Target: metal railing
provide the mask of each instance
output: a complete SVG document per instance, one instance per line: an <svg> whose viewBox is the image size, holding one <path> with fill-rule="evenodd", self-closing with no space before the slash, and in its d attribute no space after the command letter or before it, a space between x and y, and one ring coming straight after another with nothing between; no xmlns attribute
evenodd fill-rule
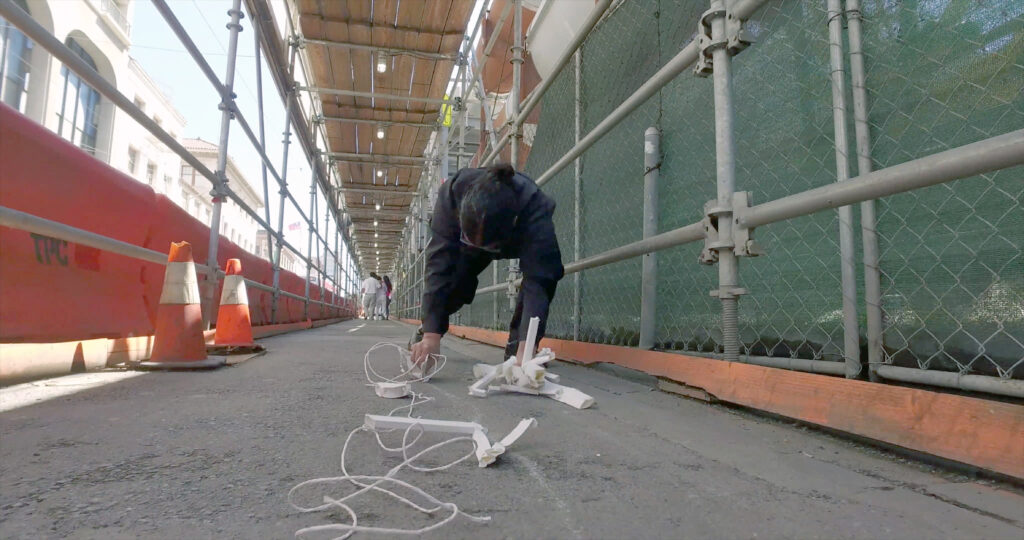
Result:
<svg viewBox="0 0 1024 540"><path fill-rule="evenodd" d="M347 291L337 283L342 276L327 274L318 262L333 258L335 274L343 267L337 249L321 234L313 205L307 215L288 189L286 179L288 147L286 142L280 176L268 156L262 135L263 119L262 98L259 103L260 136L256 135L235 103L233 89L238 41L242 17L241 0L235 0L229 14L229 41L226 79L221 82L164 0L153 0L155 5L219 95L222 118L217 171L212 171L108 81L10 0L0 0L0 14L7 20L142 126L213 185L214 209L210 225L209 257L205 264L197 264L214 286L208 287L204 319L210 321L216 282L223 276L217 260L220 224L220 206L224 200L230 200L268 232L268 238L276 243L272 264L274 268L273 286L246 279L250 285L274 294L271 322L276 322L278 299L282 296L304 301L307 315L310 304L339 307ZM269 208L264 217L254 211L227 183L226 169L230 124L236 121L260 156L264 170L270 172L280 186L281 204L277 228L270 224ZM160 264L166 264L167 255L11 209L1 208L0 214L3 224ZM321 187L329 204L325 225L334 217L335 245L348 241L339 225L341 213L330 198L329 181L324 173L327 168L315 146L309 143L313 135L303 127L296 129L314 171L311 183L311 202L315 204L317 187ZM286 248L307 265L306 294L302 296L280 289L281 249ZM283 233L284 200L290 200L308 227L310 240L307 256L286 240ZM278 88L289 112L286 118L286 141L298 116L291 114L296 81L278 81ZM334 284L334 304L310 298L309 284L314 278L313 271L321 284ZM257 30L255 38L256 56L261 59L261 43L265 44L268 38ZM312 240L315 236L317 254L322 247L324 255L314 263ZM263 193L267 193L267 178L264 174ZM117 7L105 0L104 9ZM293 58L298 42L292 39ZM352 276L344 276L347 283L354 283ZM272 22L261 19L264 23L272 26ZM322 286L321 294L329 294Z"/></svg>
<svg viewBox="0 0 1024 540"><path fill-rule="evenodd" d="M702 262L719 265L717 296L721 306L719 345L691 352L723 359L826 374L887 379L1019 397L1024 397L1024 381L1012 378L1014 365L1000 370L998 376L971 374L969 362L955 374L894 365L882 337L895 323L885 318L879 272L885 278L876 231L875 200L1024 165L1024 130L1020 129L957 145L873 170L871 125L867 99L860 2L829 0L819 19L792 22L813 33L824 27L819 40L826 63L821 80L833 93L829 117L835 128L829 143L836 156L833 183L801 190L755 205L736 185L736 162L744 150L735 148L735 77L731 59L745 48L750 35L736 23L751 18L767 0L743 0L730 5L715 0L692 24L699 29L698 36L680 49L616 106L591 122L588 132L580 133L580 63L568 64L580 45L592 52L598 46L589 27L560 59L558 71L524 101L510 128L482 162L491 163L514 137L517 127L550 87L558 86L556 110L563 116L574 113L577 130L574 142L535 176L538 186L569 179L562 172L574 163L575 187L555 186L560 195L572 194L573 231L558 228L560 240L572 237L574 259L564 265L566 274L574 274L571 337L580 340L581 300L579 276L584 272L678 246L703 242ZM580 172L580 159L614 131L620 141L624 121L629 119L639 142L647 125L636 129L641 110L656 101L659 109L666 107L664 94L670 84L679 95L677 76L693 66L713 78L713 123L707 125L716 135L709 152L716 156L713 172L718 180L718 193L698 221L583 257L579 241L583 232L593 235L599 232L581 230L580 175L592 182L596 177L615 175L610 171ZM843 278L837 281L836 295L843 300L838 311L841 362L799 357L793 348L787 357L752 355L753 348L740 340L737 308L747 295L759 307L756 295L770 296L772 291L749 292L741 286L740 260L758 253L760 247L751 242L754 229L838 209L840 237L835 245ZM422 256L407 244L402 275L407 284L400 300L399 311L417 319L423 279ZM851 212L853 204L860 204L860 233L863 244L863 297L867 334L862 341L857 306L859 293L853 241L857 218ZM621 40L630 15L640 10L634 5L628 15L625 8L601 19L595 30L611 23L607 33ZM852 113L858 172L855 176L848 173L846 119ZM509 281L478 288L477 297L510 290ZM478 317L475 304L469 307L475 325L490 325L488 302ZM649 317L637 318L641 323L640 336L651 333ZM618 271L614 274L641 283L641 274ZM563 99L575 88L576 112ZM850 69L851 90L845 87L845 69ZM425 186L421 199L428 200L432 186ZM852 111L846 105L847 92L852 93ZM752 261L742 263L756 269L763 262ZM866 342L867 361L861 357L862 342ZM617 197L629 197L630 190L619 190ZM753 28L763 32L765 24L760 20ZM674 180L662 171L661 183ZM559 125L560 136L573 131ZM848 38L849 52L843 50L844 35ZM692 10L694 2L677 2ZM1010 257L1020 258L1020 245ZM418 234L412 225L406 237ZM1019 345L1024 336L1010 336ZM514 287L522 278L509 278ZM626 317L620 310L611 319ZM782 19L775 7L771 16ZM558 197L562 210L567 199ZM844 33L842 18L849 23Z"/></svg>

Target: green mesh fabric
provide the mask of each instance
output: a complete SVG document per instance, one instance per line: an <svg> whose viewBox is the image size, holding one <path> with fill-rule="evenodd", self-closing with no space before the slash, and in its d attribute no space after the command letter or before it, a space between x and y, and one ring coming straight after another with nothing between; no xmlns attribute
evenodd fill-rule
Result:
<svg viewBox="0 0 1024 540"><path fill-rule="evenodd" d="M1018 167L876 201L883 297L885 360L903 366L1022 377L1024 352L1024 168ZM865 0L862 9L872 157L875 170L1024 127L1024 2L997 0ZM746 26L757 42L733 59L738 190L750 191L756 204L836 181L827 21L823 1L788 0L766 4ZM580 256L587 257L641 238L644 130L653 125L661 130L660 231L666 231L701 220L704 203L716 196L712 82L685 71L582 155ZM750 292L740 300L741 353L840 361L843 343L837 213L828 211L760 228L754 234L768 254L740 261L740 284ZM707 2L687 0L632 0L619 4L588 37L582 49L580 114L584 135L690 41ZM721 352L720 305L708 292L717 288L717 268L697 264L700 245L686 245L658 253L657 347L698 352ZM639 338L640 258L582 272L580 277L579 340L634 346ZM574 62L569 63L543 99L538 127L525 171L537 178L575 144ZM573 261L575 190L572 165L542 186L558 203L555 222L565 263ZM510 314L505 294L482 295L460 314L462 324L506 328ZM573 338L573 275L560 284L549 325L549 335ZM861 344L866 343L859 209L854 208ZM849 121L851 177L857 175L851 111ZM481 278L481 287L491 284L490 269ZM500 263L499 282L505 279L505 263Z"/></svg>

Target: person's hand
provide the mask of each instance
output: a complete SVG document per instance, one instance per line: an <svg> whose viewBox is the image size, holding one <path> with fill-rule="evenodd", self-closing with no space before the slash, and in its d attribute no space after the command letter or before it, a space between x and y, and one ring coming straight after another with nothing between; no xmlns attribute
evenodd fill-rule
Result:
<svg viewBox="0 0 1024 540"><path fill-rule="evenodd" d="M424 333L423 338L412 346L411 351L411 359L414 364L418 365L425 361L431 354L435 355L440 354L440 345L441 335L436 333Z"/></svg>

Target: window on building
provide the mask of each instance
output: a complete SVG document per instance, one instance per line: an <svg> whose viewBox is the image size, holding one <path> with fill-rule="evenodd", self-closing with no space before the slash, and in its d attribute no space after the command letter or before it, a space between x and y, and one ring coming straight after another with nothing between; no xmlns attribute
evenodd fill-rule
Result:
<svg viewBox="0 0 1024 540"><path fill-rule="evenodd" d="M153 119L156 124L158 127L162 127L162 121L159 116L154 116Z"/></svg>
<svg viewBox="0 0 1024 540"><path fill-rule="evenodd" d="M139 97L135 97L134 100L134 104L140 111L145 112L146 106L145 102Z"/></svg>
<svg viewBox="0 0 1024 540"><path fill-rule="evenodd" d="M146 179L148 184L152 186L155 182L156 170L156 164L152 162L148 162L146 170Z"/></svg>
<svg viewBox="0 0 1024 540"><path fill-rule="evenodd" d="M4 19L0 17L0 64L0 101L24 113L26 104L29 79L31 56L34 45L26 36ZM14 4L27 13L29 12L25 0L15 0Z"/></svg>
<svg viewBox="0 0 1024 540"><path fill-rule="evenodd" d="M129 173L133 175L137 173L137 169L139 153L137 149L129 147L128 152L128 167Z"/></svg>
<svg viewBox="0 0 1024 540"><path fill-rule="evenodd" d="M61 72L63 79L62 101L58 119L58 134L90 153L95 154L96 149L100 103L100 94L66 67L62 65ZM68 38L66 44L70 49L91 67L98 71L94 60L74 38Z"/></svg>
<svg viewBox="0 0 1024 540"><path fill-rule="evenodd" d="M187 164L183 164L181 168L181 182L188 185L195 186L195 171L192 166Z"/></svg>
<svg viewBox="0 0 1024 540"><path fill-rule="evenodd" d="M184 209L188 212L189 212L192 207L192 204L191 197L183 192Z"/></svg>
<svg viewBox="0 0 1024 540"><path fill-rule="evenodd" d="M164 175L164 184L165 186L164 191L166 195L170 196L172 192L173 182L173 178L169 175Z"/></svg>

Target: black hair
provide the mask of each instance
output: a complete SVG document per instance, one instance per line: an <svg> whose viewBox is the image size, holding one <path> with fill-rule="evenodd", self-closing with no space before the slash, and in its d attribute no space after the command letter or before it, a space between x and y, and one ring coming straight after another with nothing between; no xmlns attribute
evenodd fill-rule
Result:
<svg viewBox="0 0 1024 540"><path fill-rule="evenodd" d="M513 186L514 168L506 163L491 167L485 173L470 180L471 184L465 193L459 206L459 217L460 225L467 237L485 244L495 243L510 233L514 224L517 212L516 205L518 199Z"/></svg>
<svg viewBox="0 0 1024 540"><path fill-rule="evenodd" d="M381 279L378 274L375 273L377 272L370 272L370 277L379 280Z"/></svg>
<svg viewBox="0 0 1024 540"><path fill-rule="evenodd" d="M388 275L383 276L383 278L385 284L389 289L392 288L392 284L390 279Z"/></svg>

